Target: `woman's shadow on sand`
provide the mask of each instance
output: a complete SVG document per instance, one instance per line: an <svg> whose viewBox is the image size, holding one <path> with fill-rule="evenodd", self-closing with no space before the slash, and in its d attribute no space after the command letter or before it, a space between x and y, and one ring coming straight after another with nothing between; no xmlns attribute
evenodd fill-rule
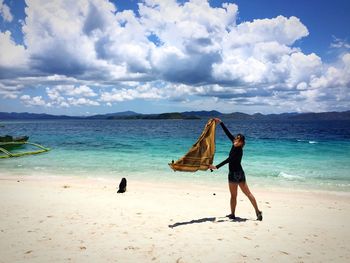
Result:
<svg viewBox="0 0 350 263"><path fill-rule="evenodd" d="M202 223L209 222L217 223L226 222L245 222L249 219L245 218L236 217L235 219L230 219L227 217L205 217L207 218L195 219L190 221L182 222L178 222L171 225L168 225L169 228L172 228L185 225Z"/></svg>

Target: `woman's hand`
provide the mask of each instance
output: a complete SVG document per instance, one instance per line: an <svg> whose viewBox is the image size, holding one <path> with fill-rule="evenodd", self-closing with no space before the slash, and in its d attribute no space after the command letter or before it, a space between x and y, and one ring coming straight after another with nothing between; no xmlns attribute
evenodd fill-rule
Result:
<svg viewBox="0 0 350 263"><path fill-rule="evenodd" d="M217 118L214 118L214 119L217 124L222 122L221 119Z"/></svg>
<svg viewBox="0 0 350 263"><path fill-rule="evenodd" d="M209 165L209 169L214 170L218 169L217 168L217 167L213 165Z"/></svg>

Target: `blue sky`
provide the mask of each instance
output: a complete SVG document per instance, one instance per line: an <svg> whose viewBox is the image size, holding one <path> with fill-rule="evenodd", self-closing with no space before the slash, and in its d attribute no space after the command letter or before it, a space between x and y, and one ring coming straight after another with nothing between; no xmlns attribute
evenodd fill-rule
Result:
<svg viewBox="0 0 350 263"><path fill-rule="evenodd" d="M144 113L196 110L215 110L226 112L264 113L341 111L350 110L350 2L345 0L325 1L310 0L306 1L251 0L221 1L192 0L188 1L162 0L129 1L85 0L70 1L22 0L0 0L0 111L80 115L116 112L128 110Z"/></svg>

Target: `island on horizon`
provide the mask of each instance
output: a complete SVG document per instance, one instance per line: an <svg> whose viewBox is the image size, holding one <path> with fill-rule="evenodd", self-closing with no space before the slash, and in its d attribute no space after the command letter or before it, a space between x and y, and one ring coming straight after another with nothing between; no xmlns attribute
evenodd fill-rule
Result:
<svg viewBox="0 0 350 263"><path fill-rule="evenodd" d="M227 113L223 113L213 110L211 111L196 111L174 112L155 114L144 114L131 111L118 112L114 113L100 114L88 116L78 116L56 115L41 113L35 113L23 112L19 113L13 112L0 112L0 120L38 119L42 120L63 119L94 119L117 120L136 120L140 119L145 120L168 120L172 119L177 120L191 120L211 118L216 117L228 119L243 120L350 120L350 111L336 112L320 112L296 113L264 114L260 113L248 114L240 112Z"/></svg>

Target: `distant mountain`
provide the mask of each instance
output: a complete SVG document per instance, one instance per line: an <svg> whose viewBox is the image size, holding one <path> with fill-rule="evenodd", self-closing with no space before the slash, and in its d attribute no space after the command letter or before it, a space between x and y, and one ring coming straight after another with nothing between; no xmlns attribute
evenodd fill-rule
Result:
<svg viewBox="0 0 350 263"><path fill-rule="evenodd" d="M0 119L3 120L30 119L41 119L45 120L60 119L103 119L107 120L136 119L204 119L216 117L227 119L240 120L282 120L303 120L307 121L314 120L350 120L350 111L338 112L307 113L293 113L271 114L263 115L265 114L257 113L251 115L246 113L236 112L226 114L216 111L193 111L179 112L155 114L142 114L130 111L96 115L90 116L71 116L61 115L39 114L25 112L23 113L14 113L0 112Z"/></svg>
<svg viewBox="0 0 350 263"><path fill-rule="evenodd" d="M218 117L223 116L223 113L214 110L212 111L190 111L182 112L183 115L188 116L196 116L202 118L204 117L209 118Z"/></svg>
<svg viewBox="0 0 350 263"><path fill-rule="evenodd" d="M155 120L166 119L200 119L200 117L192 115L187 115L182 113L175 112L173 113L152 114L140 114L125 116L120 116L115 115L113 116L109 116L108 119L146 119L151 120L151 119Z"/></svg>
<svg viewBox="0 0 350 263"><path fill-rule="evenodd" d="M85 117L88 119L113 119L115 117L123 117L139 115L141 114L131 111L126 111L122 112L112 113L106 114L102 114Z"/></svg>
<svg viewBox="0 0 350 263"><path fill-rule="evenodd" d="M291 119L296 120L350 120L350 111L346 111L344 112L332 112L312 113L302 113L292 116Z"/></svg>
<svg viewBox="0 0 350 263"><path fill-rule="evenodd" d="M225 114L224 117L232 119L241 120L249 120L258 119L262 117L263 116L265 116L261 114L257 115L251 115L243 113L237 112L233 112L235 113Z"/></svg>
<svg viewBox="0 0 350 263"><path fill-rule="evenodd" d="M53 115L47 114L41 113L43 114L30 113L26 112L20 113L11 112L11 113L4 112L0 112L0 119L4 120L25 119L48 119L46 120L53 119L82 119L83 117L72 116L60 115Z"/></svg>

